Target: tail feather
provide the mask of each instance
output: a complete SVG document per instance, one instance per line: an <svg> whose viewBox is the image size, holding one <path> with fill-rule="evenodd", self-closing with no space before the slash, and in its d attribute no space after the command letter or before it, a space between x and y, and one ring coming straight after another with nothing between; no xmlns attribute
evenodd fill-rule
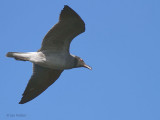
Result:
<svg viewBox="0 0 160 120"><path fill-rule="evenodd" d="M6 57L15 57L14 54L14 53L18 53L16 52L8 52L6 55Z"/></svg>
<svg viewBox="0 0 160 120"><path fill-rule="evenodd" d="M26 53L14 52L9 52L6 54L6 58L7 57L15 58L16 60L27 61L28 61L28 58L24 56L22 56Z"/></svg>

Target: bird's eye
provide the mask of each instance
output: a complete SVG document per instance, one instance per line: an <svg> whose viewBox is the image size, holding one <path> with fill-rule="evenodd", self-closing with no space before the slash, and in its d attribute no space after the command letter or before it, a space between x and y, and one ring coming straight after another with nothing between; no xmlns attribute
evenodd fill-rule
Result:
<svg viewBox="0 0 160 120"><path fill-rule="evenodd" d="M84 61L81 59L80 57L80 61Z"/></svg>

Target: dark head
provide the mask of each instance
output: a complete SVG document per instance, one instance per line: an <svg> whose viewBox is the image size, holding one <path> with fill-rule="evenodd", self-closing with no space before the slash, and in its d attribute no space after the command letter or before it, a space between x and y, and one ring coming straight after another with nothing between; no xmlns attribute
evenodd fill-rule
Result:
<svg viewBox="0 0 160 120"><path fill-rule="evenodd" d="M74 66L77 67L84 67L89 69L92 70L92 68L90 66L86 65L84 61L79 57L78 56L74 56L75 60L75 62Z"/></svg>

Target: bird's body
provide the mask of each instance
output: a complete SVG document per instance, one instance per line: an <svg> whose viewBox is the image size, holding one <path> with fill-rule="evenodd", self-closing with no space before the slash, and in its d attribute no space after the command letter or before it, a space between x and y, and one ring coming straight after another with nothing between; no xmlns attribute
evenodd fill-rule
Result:
<svg viewBox="0 0 160 120"><path fill-rule="evenodd" d="M46 51L42 52L38 52L40 57L42 55L44 59L40 59L42 60L36 62L36 64L40 65L41 66L53 69L59 69L57 70L64 69L65 69L65 65L66 59L65 61L66 55L62 53L57 52L59 53L51 53L50 51L48 52L49 51Z"/></svg>
<svg viewBox="0 0 160 120"><path fill-rule="evenodd" d="M73 66L75 65L71 63L74 63L75 59L73 55L71 55L67 52L60 51L48 50L43 50L45 51L31 52L22 53L14 52L16 53L10 52L8 54L11 54L17 59L25 61L29 61L38 65L40 65L40 66L49 68L54 69L61 70L66 69L70 69L75 67L77 66ZM6 55L8 56L10 55Z"/></svg>
<svg viewBox="0 0 160 120"><path fill-rule="evenodd" d="M64 52L58 51L60 52L48 51L43 51L38 53L41 55L39 56L43 55L45 59L43 62L43 60L38 63L40 65L44 67L48 67L48 68L61 70L66 69L70 69L75 67L77 67L73 65L75 64L73 64L75 60L75 58L67 52L66 53Z"/></svg>
<svg viewBox="0 0 160 120"><path fill-rule="evenodd" d="M91 67L90 67L84 63L84 62L80 57L76 56L70 54L69 49L72 39L81 33L85 31L85 26L84 22L76 12L69 7L69 6L65 5L65 6L61 12L60 16L59 21L56 25L51 28L44 38L42 44L41 49L36 52L25 52L27 53L19 52L8 52L6 56L15 58L16 60L29 61L33 63L33 73L27 86L23 94L23 96L20 102L20 104L26 103L27 102L33 99L43 92L45 90L52 84L57 80L60 75L64 70L74 68L81 67L85 67L89 69L91 69Z"/></svg>

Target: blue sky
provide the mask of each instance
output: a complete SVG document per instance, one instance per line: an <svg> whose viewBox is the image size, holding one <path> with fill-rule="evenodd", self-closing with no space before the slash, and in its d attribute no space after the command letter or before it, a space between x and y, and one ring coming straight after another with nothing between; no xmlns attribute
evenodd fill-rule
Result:
<svg viewBox="0 0 160 120"><path fill-rule="evenodd" d="M103 0L99 1L95 0L82 0L78 1L72 0L18 0L0 0L0 42L1 40L0 49L0 63L1 69L0 92L0 119L3 120L11 119L15 120L19 119L28 120L28 119L33 120L37 119L42 120L46 119L61 120L160 120L160 35L160 0ZM63 9L64 5L68 5L78 13L86 23L86 32L75 38L71 45L71 53L81 57L89 65L94 69L90 71L87 69L83 68L68 70L64 71L58 80L43 93L32 101L22 105L18 104L18 103L32 73L32 63L17 61L5 57L5 54L10 51L27 52L37 51L40 47L43 38L47 32L53 25L57 23L60 11Z"/></svg>

